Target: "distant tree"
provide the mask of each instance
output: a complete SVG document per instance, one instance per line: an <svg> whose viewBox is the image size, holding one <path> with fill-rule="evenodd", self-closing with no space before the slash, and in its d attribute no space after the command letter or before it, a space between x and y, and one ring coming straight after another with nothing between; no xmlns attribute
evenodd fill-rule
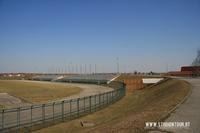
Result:
<svg viewBox="0 0 200 133"><path fill-rule="evenodd" d="M137 75L139 73L136 71L134 71L134 75Z"/></svg>
<svg viewBox="0 0 200 133"><path fill-rule="evenodd" d="M150 75L154 75L154 72L151 71L147 74Z"/></svg>
<svg viewBox="0 0 200 133"><path fill-rule="evenodd" d="M200 66L200 48L197 52L197 56L192 63L192 66Z"/></svg>

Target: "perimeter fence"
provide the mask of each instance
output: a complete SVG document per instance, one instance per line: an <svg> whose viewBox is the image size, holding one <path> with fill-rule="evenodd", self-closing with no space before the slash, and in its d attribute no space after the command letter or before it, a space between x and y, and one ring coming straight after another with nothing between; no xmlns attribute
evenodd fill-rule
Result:
<svg viewBox="0 0 200 133"><path fill-rule="evenodd" d="M2 133L13 132L28 132L36 129L35 128L35 127L40 126L45 127L50 124L54 124L60 121L66 121L74 119L99 110L117 101L122 98L125 94L126 89L125 88L125 84L121 82L111 82L108 86L113 88L113 90L108 92L98 94L85 97L68 100L58 101L49 103L33 105L15 108L5 109L0 110L0 132Z"/></svg>

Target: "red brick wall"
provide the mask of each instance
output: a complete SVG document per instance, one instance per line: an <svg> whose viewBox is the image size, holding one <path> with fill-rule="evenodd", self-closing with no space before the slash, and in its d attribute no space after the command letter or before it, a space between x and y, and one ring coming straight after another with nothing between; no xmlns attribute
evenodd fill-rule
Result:
<svg viewBox="0 0 200 133"><path fill-rule="evenodd" d="M182 72L187 71L192 71L193 72L200 71L200 67L198 66L184 66L186 67L181 67L181 70Z"/></svg>
<svg viewBox="0 0 200 133"><path fill-rule="evenodd" d="M189 77L187 76L192 76L192 72L190 71L178 71L174 72L170 72L166 75L175 76L184 76Z"/></svg>
<svg viewBox="0 0 200 133"><path fill-rule="evenodd" d="M131 92L138 89L142 89L144 86L143 81L142 83L142 78L137 78L135 79L124 79L124 83L126 84L127 91L130 91Z"/></svg>

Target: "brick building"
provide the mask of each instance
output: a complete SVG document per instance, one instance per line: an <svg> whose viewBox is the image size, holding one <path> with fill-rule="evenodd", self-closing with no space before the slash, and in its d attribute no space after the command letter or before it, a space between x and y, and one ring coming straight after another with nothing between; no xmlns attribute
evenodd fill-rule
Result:
<svg viewBox="0 0 200 133"><path fill-rule="evenodd" d="M174 76L188 77L195 76L200 76L200 66L183 66L182 68L181 66L181 71L173 71L168 73L167 75Z"/></svg>

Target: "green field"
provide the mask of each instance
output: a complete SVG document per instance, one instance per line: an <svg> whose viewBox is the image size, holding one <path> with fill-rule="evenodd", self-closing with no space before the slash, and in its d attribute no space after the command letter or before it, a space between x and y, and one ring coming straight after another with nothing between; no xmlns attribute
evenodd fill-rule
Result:
<svg viewBox="0 0 200 133"><path fill-rule="evenodd" d="M63 83L59 83L41 82L37 82L18 80L0 80L0 93L7 93L11 95L19 98L25 101L26 102L32 103L45 102L51 100L53 100L69 96L80 92L82 89L78 87L74 87L67 85Z"/></svg>
<svg viewBox="0 0 200 133"><path fill-rule="evenodd" d="M162 83L159 85L151 88L147 88L142 90L138 90L132 93L127 93L123 99L116 103L104 109L87 116L78 119L63 123L47 128L42 129L33 133L53 133L57 132L62 133L72 133L70 132L83 133L87 132L90 133L99 133L106 132L104 133L117 132L123 133L134 132L146 132L144 129L144 123L148 121L156 121L159 119L182 100L188 93L190 89L190 84L184 81L172 79ZM95 123L94 127L85 128L81 126L80 121L87 121Z"/></svg>

